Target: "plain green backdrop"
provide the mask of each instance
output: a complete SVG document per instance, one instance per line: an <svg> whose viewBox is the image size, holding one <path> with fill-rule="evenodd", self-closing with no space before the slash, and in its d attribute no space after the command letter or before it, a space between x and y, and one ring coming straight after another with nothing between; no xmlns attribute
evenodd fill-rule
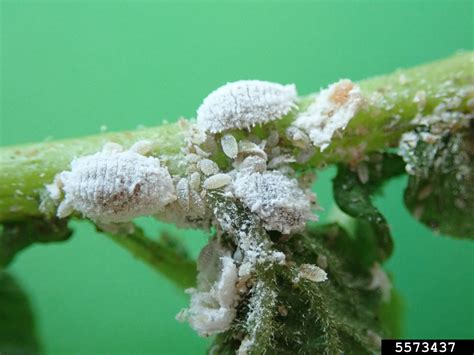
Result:
<svg viewBox="0 0 474 355"><path fill-rule="evenodd" d="M226 82L241 79L259 79L296 84L301 95L310 93L344 76L356 80L448 56L458 50L473 48L473 2L440 2L337 2L221 3L215 2L177 3L90 1L59 2L33 1L1 1L1 145L14 144L99 133L101 125L113 130L133 129L139 125L155 126L165 119L171 121L181 116L191 117L207 93ZM45 354L197 354L205 352L210 340L198 338L188 326L175 321L174 315L188 303L183 293L107 239L95 233L90 224L75 223L76 235L68 243L32 247L19 256L11 269L30 295L37 317L37 325ZM395 254L386 266L395 275L395 285L403 296L406 304L405 335L412 338L459 338L474 337L473 273L474 269L474 244L435 235L412 219L402 205L403 178L390 183L384 195L376 201L391 223L396 245ZM330 170L322 174L315 187L326 216L332 205L330 180L335 171ZM195 256L207 237L198 232L180 232ZM174 228L144 219L144 224L151 233Z"/></svg>

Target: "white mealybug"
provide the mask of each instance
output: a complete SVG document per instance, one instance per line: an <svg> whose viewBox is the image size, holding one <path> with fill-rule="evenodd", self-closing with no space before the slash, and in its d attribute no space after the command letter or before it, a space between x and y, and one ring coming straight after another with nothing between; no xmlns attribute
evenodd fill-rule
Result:
<svg viewBox="0 0 474 355"><path fill-rule="evenodd" d="M293 280L293 282L298 283L301 279L302 278L315 282L323 282L327 280L328 279L327 274L323 269L315 265L311 264L303 264L299 266L298 273L296 276Z"/></svg>
<svg viewBox="0 0 474 355"><path fill-rule="evenodd" d="M226 174L221 173L211 176L204 181L203 185L205 189L210 190L214 189L218 189L227 185L231 182L231 178L230 176Z"/></svg>
<svg viewBox="0 0 474 355"><path fill-rule="evenodd" d="M266 140L266 147L271 148L277 145L278 145L280 138L278 132L279 131L272 131Z"/></svg>
<svg viewBox="0 0 474 355"><path fill-rule="evenodd" d="M321 151L328 147L336 130L345 128L349 122L360 109L362 102L361 88L349 80L345 79L331 85L326 89L321 91L316 97L314 102L308 107L307 111L298 116L294 124L298 128L304 130L309 136L315 146L320 147Z"/></svg>
<svg viewBox="0 0 474 355"><path fill-rule="evenodd" d="M234 136L233 136L229 134L228 135L224 135L221 139L221 144L224 154L228 157L232 159L236 159L238 152L238 145L236 140Z"/></svg>
<svg viewBox="0 0 474 355"><path fill-rule="evenodd" d="M196 175L194 173L189 180L186 178L181 178L176 186L177 200L180 207L186 212L192 212L192 214L199 215L203 213L205 207L203 202L198 191L199 185L196 188L194 179Z"/></svg>
<svg viewBox="0 0 474 355"><path fill-rule="evenodd" d="M193 172L195 173L192 173L189 179L189 183L192 189L196 191L199 191L201 182L201 177L199 173L197 172Z"/></svg>
<svg viewBox="0 0 474 355"><path fill-rule="evenodd" d="M200 161L197 163L199 169L207 176L217 174L219 171L218 165L213 161L209 159L204 159Z"/></svg>
<svg viewBox="0 0 474 355"><path fill-rule="evenodd" d="M263 222L264 226L267 230L276 230L286 234L303 230L307 221L317 219L311 212L311 205L310 200L303 190L299 187L296 179L289 178L278 171L268 171L261 173L244 170L237 173L233 182L234 195L242 201L244 205L257 214Z"/></svg>
<svg viewBox="0 0 474 355"><path fill-rule="evenodd" d="M311 146L311 141L309 137L301 130L293 126L291 126L286 129L286 133L287 137L291 140L294 145L302 149L306 149Z"/></svg>
<svg viewBox="0 0 474 355"><path fill-rule="evenodd" d="M239 155L243 156L243 157L251 155L257 155L261 157L265 160L269 159L266 153L260 146L252 142L245 140L241 140L238 145L239 151Z"/></svg>
<svg viewBox="0 0 474 355"><path fill-rule="evenodd" d="M248 170L254 172L262 172L266 171L267 167L266 160L264 159L260 156L255 155L251 155L247 157L238 165L238 170Z"/></svg>
<svg viewBox="0 0 474 355"><path fill-rule="evenodd" d="M240 129L244 128L248 129L258 124L261 124L281 118L296 107L297 93L294 85L283 85L266 81L250 80L243 80L225 84L213 92L206 97L197 112L197 124L204 129L212 133L216 133L231 129Z"/></svg>
<svg viewBox="0 0 474 355"><path fill-rule="evenodd" d="M238 291L236 287L238 280L238 273L237 266L231 256L231 251L226 249L220 245L219 241L214 239L202 250L197 262L198 275L197 280L197 289L190 289L186 291L191 294L190 307L182 311L177 315L177 319L183 321L187 319L192 327L202 336L207 336L223 332L229 328L236 315L236 311L235 304L238 297Z"/></svg>
<svg viewBox="0 0 474 355"><path fill-rule="evenodd" d="M97 222L110 223L127 222L138 216L154 214L176 198L174 186L170 175L166 167L161 167L159 159L142 155L152 146L147 141L140 141L127 151L123 151L120 145L113 143L109 143L104 146L103 150L95 154L81 157L71 161L71 171L65 171L57 175L53 184L46 186L52 198L58 200L61 195L60 191L64 192L64 198L57 210L58 217L63 218L76 211Z"/></svg>
<svg viewBox="0 0 474 355"><path fill-rule="evenodd" d="M186 211L188 211L190 207L190 193L188 180L185 178L181 178L177 184L176 187L177 200L180 206Z"/></svg>

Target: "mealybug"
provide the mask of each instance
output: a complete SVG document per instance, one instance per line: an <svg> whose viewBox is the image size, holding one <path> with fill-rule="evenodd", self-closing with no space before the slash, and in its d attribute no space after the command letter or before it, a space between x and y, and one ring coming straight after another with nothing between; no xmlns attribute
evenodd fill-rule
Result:
<svg viewBox="0 0 474 355"><path fill-rule="evenodd" d="M55 183L47 186L53 199L59 199L62 191L65 197L58 207L57 216L63 218L76 211L97 222L108 223L127 222L138 216L154 214L164 206L176 199L174 186L170 175L166 167L161 167L159 159L142 155L151 146L146 142L139 142L127 151L123 151L120 145L112 143L106 144L102 151L92 155L84 156L74 160L71 164L71 170L60 173L55 179Z"/></svg>
<svg viewBox="0 0 474 355"><path fill-rule="evenodd" d="M212 133L216 133L231 129L240 129L244 128L248 129L258 124L262 124L270 121L278 119L289 113L296 105L297 93L294 85L283 85L266 81L250 80L243 80L226 84L213 92L206 97L197 112L197 124L204 129Z"/></svg>

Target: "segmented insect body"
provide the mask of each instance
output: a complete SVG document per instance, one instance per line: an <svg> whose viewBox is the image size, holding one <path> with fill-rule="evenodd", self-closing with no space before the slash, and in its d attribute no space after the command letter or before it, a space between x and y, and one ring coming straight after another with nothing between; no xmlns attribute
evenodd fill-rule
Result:
<svg viewBox="0 0 474 355"><path fill-rule="evenodd" d="M105 223L125 222L142 215L150 215L155 213L163 207L176 199L174 186L167 168L161 167L159 159L142 155L134 151L120 151L119 145L108 145L100 152L74 160L71 165L71 171L61 172L56 181L64 193L64 199L58 207L57 215L64 218L75 210L95 221ZM143 149L142 144L136 148Z"/></svg>
<svg viewBox="0 0 474 355"><path fill-rule="evenodd" d="M195 172L191 174L189 181L189 183L192 189L197 191L200 189L201 179L200 174L197 172Z"/></svg>
<svg viewBox="0 0 474 355"><path fill-rule="evenodd" d="M269 135L266 140L266 146L270 148L274 147L274 146L278 145L280 138L278 132L279 131L271 131Z"/></svg>
<svg viewBox="0 0 474 355"><path fill-rule="evenodd" d="M298 186L297 179L291 179L277 171L268 171L261 173L244 170L237 173L233 183L234 194L238 198L253 212L254 212L261 218L265 228L269 230L277 230L286 234L302 230L308 220L314 220L315 216L311 212L311 205L308 197Z"/></svg>
<svg viewBox="0 0 474 355"><path fill-rule="evenodd" d="M199 160L198 165L199 169L207 176L215 174L217 174L219 170L218 165L213 161L209 159L204 159L200 161Z"/></svg>
<svg viewBox="0 0 474 355"><path fill-rule="evenodd" d="M256 155L261 156L265 161L269 158L268 157L265 151L258 145L252 142L245 140L243 140L239 142L238 146L239 150L239 154L243 157L245 157L251 155Z"/></svg>
<svg viewBox="0 0 474 355"><path fill-rule="evenodd" d="M211 176L204 181L203 185L205 189L209 190L218 189L227 185L231 182L231 177L227 174L220 173L212 176Z"/></svg>
<svg viewBox="0 0 474 355"><path fill-rule="evenodd" d="M183 320L187 318L191 326L202 336L207 336L223 332L229 328L236 314L236 310L234 304L238 294L236 286L238 279L238 270L234 260L230 256L230 252L225 249L216 240L210 242L203 250L199 257L197 265L199 273L197 283L197 289L190 289L191 299L190 308L178 317Z"/></svg>
<svg viewBox="0 0 474 355"><path fill-rule="evenodd" d="M190 206L189 190L189 184L187 179L185 178L181 178L177 184L176 187L177 196L177 200L179 204L185 211L189 210Z"/></svg>
<svg viewBox="0 0 474 355"><path fill-rule="evenodd" d="M281 118L295 108L297 96L295 85L283 85L266 81L250 80L243 80L229 83L217 89L206 97L197 112L197 124L204 129L212 133L216 133L231 129L237 129L248 128L274 120Z"/></svg>
<svg viewBox="0 0 474 355"><path fill-rule="evenodd" d="M254 172L264 172L267 168L266 160L261 157L262 156L254 155L249 155L251 156L247 156L238 166L238 169L242 171L244 170L248 170Z"/></svg>
<svg viewBox="0 0 474 355"><path fill-rule="evenodd" d="M221 139L221 144L223 151L228 158L234 159L237 157L238 151L238 145L236 140L234 136L233 136L229 134L228 135L224 135Z"/></svg>
<svg viewBox="0 0 474 355"><path fill-rule="evenodd" d="M327 280L327 273L321 268L315 265L311 264L303 264L299 266L299 271L296 278L292 281L297 282L302 278L315 282L323 282Z"/></svg>

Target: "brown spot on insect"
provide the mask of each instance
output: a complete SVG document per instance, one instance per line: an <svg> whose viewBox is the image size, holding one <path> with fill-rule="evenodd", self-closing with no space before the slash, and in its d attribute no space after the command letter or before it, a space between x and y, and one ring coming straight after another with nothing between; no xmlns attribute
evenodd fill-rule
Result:
<svg viewBox="0 0 474 355"><path fill-rule="evenodd" d="M351 91L354 87L354 85L351 81L345 80L346 81L341 81L340 84L335 87L329 98L333 102L338 105L343 105L348 101L350 96L349 95Z"/></svg>
<svg viewBox="0 0 474 355"><path fill-rule="evenodd" d="M293 124L296 127L302 130L307 134L314 146L319 147L321 151L329 147L336 131L345 129L351 119L355 116L362 106L363 102L360 87L345 78L331 85L326 89L322 90L315 96L312 104L304 111L297 116Z"/></svg>

